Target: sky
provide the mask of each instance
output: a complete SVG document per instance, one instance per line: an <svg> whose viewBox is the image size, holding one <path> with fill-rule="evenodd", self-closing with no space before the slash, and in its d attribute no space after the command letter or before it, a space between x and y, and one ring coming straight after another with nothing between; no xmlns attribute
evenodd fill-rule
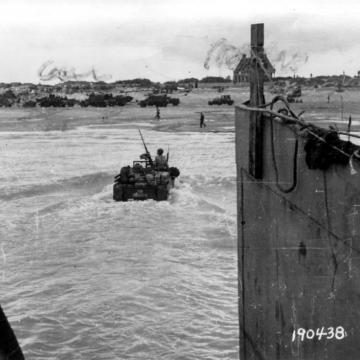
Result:
<svg viewBox="0 0 360 360"><path fill-rule="evenodd" d="M360 20L360 3L352 0L303 0L299 2L276 0L97 0L0 0L0 82L20 81L37 83L55 73L52 81L59 82L58 74L84 74L83 78L91 80L94 68L97 79L109 81L136 78L149 78L154 81L171 81L189 77L226 76L233 72L226 64L226 56L246 50L250 39L250 24L265 23L265 48L276 69L276 75L296 75L300 76L342 74L355 75L360 68ZM207 68L203 66L210 49L221 43L212 53Z"/></svg>

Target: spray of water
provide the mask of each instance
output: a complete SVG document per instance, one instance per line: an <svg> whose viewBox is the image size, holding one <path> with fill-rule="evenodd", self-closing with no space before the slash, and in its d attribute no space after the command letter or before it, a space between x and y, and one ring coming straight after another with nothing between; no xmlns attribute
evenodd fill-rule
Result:
<svg viewBox="0 0 360 360"><path fill-rule="evenodd" d="M39 79L43 81L48 81L56 79L63 81L86 80L84 79L95 81L105 81L111 79L111 75L98 75L93 67L88 72L82 73L77 73L74 67L69 68L63 67L55 67L57 66L49 67L55 62L51 60L48 60L39 67L38 73Z"/></svg>

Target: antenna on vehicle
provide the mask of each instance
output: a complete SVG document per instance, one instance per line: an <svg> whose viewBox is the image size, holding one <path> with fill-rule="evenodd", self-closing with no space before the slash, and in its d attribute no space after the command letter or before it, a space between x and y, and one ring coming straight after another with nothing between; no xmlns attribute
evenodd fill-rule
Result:
<svg viewBox="0 0 360 360"><path fill-rule="evenodd" d="M143 144L147 155L151 166L153 166L153 160L152 160L150 152L148 150L144 140L140 129L137 130L139 131L142 141Z"/></svg>

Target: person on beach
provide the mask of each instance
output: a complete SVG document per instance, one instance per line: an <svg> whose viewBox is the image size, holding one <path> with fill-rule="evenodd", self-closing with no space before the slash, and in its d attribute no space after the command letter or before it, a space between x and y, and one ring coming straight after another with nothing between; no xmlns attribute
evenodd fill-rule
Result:
<svg viewBox="0 0 360 360"><path fill-rule="evenodd" d="M156 106L156 114L155 118L158 120L160 120L160 110L158 106Z"/></svg>
<svg viewBox="0 0 360 360"><path fill-rule="evenodd" d="M205 119L204 115L201 111L200 116L200 128L204 127L205 129L206 125L204 121L206 120Z"/></svg>
<svg viewBox="0 0 360 360"><path fill-rule="evenodd" d="M157 151L157 155L155 158L155 168L159 170L167 170L168 166L167 160L165 156L163 154L163 149L159 148Z"/></svg>

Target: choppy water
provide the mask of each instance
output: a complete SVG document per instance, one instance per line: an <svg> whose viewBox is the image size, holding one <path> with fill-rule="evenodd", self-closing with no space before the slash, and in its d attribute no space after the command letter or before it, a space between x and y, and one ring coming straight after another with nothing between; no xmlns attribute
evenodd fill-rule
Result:
<svg viewBox="0 0 360 360"><path fill-rule="evenodd" d="M182 173L169 202L138 202L118 203L112 202L112 179L122 166L128 164L143 151L137 130L128 126L114 128L106 127L86 127L69 131L0 133L0 204L0 269L1 303L17 335L26 357L34 359L238 359L236 237L236 207L234 134L176 133L160 133L145 127L143 133L153 154L160 144L166 150L170 144L170 165L179 167Z"/></svg>

